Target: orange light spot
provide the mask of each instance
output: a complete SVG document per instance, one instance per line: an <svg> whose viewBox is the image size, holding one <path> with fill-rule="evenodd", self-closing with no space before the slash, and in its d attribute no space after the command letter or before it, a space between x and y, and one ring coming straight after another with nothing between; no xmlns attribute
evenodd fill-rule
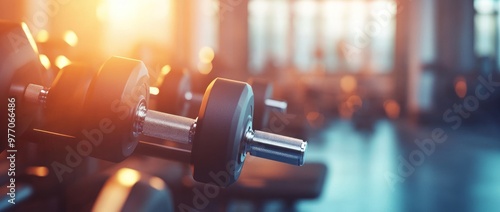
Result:
<svg viewBox="0 0 500 212"><path fill-rule="evenodd" d="M129 187L135 184L140 178L140 173L137 171L132 169L126 168L121 168L117 173L117 179L119 183L125 186Z"/></svg>
<svg viewBox="0 0 500 212"><path fill-rule="evenodd" d="M78 41L78 37L74 31L69 30L65 32L63 38L65 42L69 44L69 45L73 47L77 45Z"/></svg>
<svg viewBox="0 0 500 212"><path fill-rule="evenodd" d="M467 85L466 81L464 77L457 77L455 81L455 91L458 97L463 98L466 96L467 90Z"/></svg>
<svg viewBox="0 0 500 212"><path fill-rule="evenodd" d="M357 87L357 80L352 76L345 76L341 78L340 82L340 86L343 92L349 93L355 91Z"/></svg>
<svg viewBox="0 0 500 212"><path fill-rule="evenodd" d="M151 177L151 179L149 181L150 186L151 186L156 189L159 190L163 190L165 188L165 184L163 180L157 177Z"/></svg>
<svg viewBox="0 0 500 212"><path fill-rule="evenodd" d="M153 95L158 95L160 91L159 88L155 87L150 87L149 90L150 94Z"/></svg>
<svg viewBox="0 0 500 212"><path fill-rule="evenodd" d="M198 56L199 56L199 60L203 63L211 63L213 60L215 56L214 50L212 48L208 47L204 47L200 49Z"/></svg>
<svg viewBox="0 0 500 212"><path fill-rule="evenodd" d="M49 38L49 34L48 31L44 30L40 30L37 34L35 40L38 42L42 43L47 42Z"/></svg>
<svg viewBox="0 0 500 212"><path fill-rule="evenodd" d="M388 100L384 102L384 109L387 115L390 119L395 119L399 117L400 115L400 105L394 100Z"/></svg>
<svg viewBox="0 0 500 212"><path fill-rule="evenodd" d="M170 65L166 65L162 67L161 70L161 75L164 76L168 74L171 70L171 66Z"/></svg>
<svg viewBox="0 0 500 212"><path fill-rule="evenodd" d="M202 74L206 75L210 73L211 72L213 67L211 63L205 63L202 62L198 63L198 71Z"/></svg>
<svg viewBox="0 0 500 212"><path fill-rule="evenodd" d="M61 69L66 66L71 64L71 62L68 58L63 55L60 55L56 57L55 62L56 67L60 68Z"/></svg>
<svg viewBox="0 0 500 212"><path fill-rule="evenodd" d="M49 69L51 65L51 63L48 57L44 54L40 54L39 57L41 64L46 68L44 69Z"/></svg>
<svg viewBox="0 0 500 212"><path fill-rule="evenodd" d="M141 177L139 172L128 168L122 168L108 180L106 182L100 192L92 208L92 211L120 211L124 209L122 208L126 201L131 191L132 187Z"/></svg>
<svg viewBox="0 0 500 212"><path fill-rule="evenodd" d="M30 167L26 168L26 172L27 174L36 176L41 177L46 177L48 175L49 171L47 167L43 166L32 166L34 167Z"/></svg>
<svg viewBox="0 0 500 212"><path fill-rule="evenodd" d="M165 76L171 71L171 67L170 65L166 65L161 68L160 73L154 85L159 86L161 86L163 83Z"/></svg>

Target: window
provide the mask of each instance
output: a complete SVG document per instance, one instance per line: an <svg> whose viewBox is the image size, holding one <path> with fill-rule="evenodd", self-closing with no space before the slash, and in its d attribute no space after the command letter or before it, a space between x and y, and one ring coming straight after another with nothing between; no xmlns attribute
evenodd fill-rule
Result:
<svg viewBox="0 0 500 212"><path fill-rule="evenodd" d="M497 10L495 7L497 3L493 0L475 0L474 4L476 12L475 19L475 34L476 32L475 41L475 51L477 56L482 57L492 57L496 55L496 46L494 45L496 41L497 21Z"/></svg>
<svg viewBox="0 0 500 212"><path fill-rule="evenodd" d="M499 46L498 40L499 36L498 30L499 26L498 15L498 10L500 6L499 2L495 0L475 0L474 3L475 12L476 12L474 21L475 29L475 53L479 60L479 66L483 69L492 69L491 65L491 61L500 61L498 58L499 56L498 52ZM496 65L500 67L500 62Z"/></svg>
<svg viewBox="0 0 500 212"><path fill-rule="evenodd" d="M265 0L251 0L249 4L250 50L250 68L256 72L261 71L271 58L276 66L283 67L290 63L300 71L307 72L322 66L326 72L344 71L357 72L364 69L368 69L377 73L387 73L392 70L393 62L395 31L395 13L396 6L394 1L382 0L356 0L352 1L344 0L298 0L294 1L280 0L269 1Z"/></svg>

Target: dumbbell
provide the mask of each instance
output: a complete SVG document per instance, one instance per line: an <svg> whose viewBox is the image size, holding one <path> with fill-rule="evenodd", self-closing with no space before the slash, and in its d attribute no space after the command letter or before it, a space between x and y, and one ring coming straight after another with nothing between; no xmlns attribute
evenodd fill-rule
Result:
<svg viewBox="0 0 500 212"><path fill-rule="evenodd" d="M38 110L53 107L57 108L66 115L60 117L60 123L77 122L71 125L73 130L65 130L75 134L63 135L77 142L76 147L85 146L85 152L95 157L116 162L121 161L131 155L138 143L139 134L191 145L189 152L194 169L194 177L197 181L215 183L221 186L226 186L234 182L239 176L247 152L255 156L296 165L303 165L307 142L301 140L259 131L252 128L253 110L253 93L251 87L246 83L223 79L216 79L208 87L203 98L198 118L192 119L151 110L147 108L149 97L149 78L147 69L141 61L117 57L111 57L97 73L91 70L84 72L85 68L81 66L71 66L73 71L61 71L50 88L37 83L33 80L17 87L18 90L7 90L8 96L16 95L20 97L18 104ZM26 76L20 76L14 71L5 72L3 67L12 65L7 61L2 61L2 79L4 73L13 74L17 77L6 76L15 81ZM222 172L227 178L226 182L221 185L213 176L219 176ZM29 41L29 32L26 28L20 36ZM61 106L69 103L74 104L66 106L69 112L62 111ZM37 54L32 47L31 52L25 52L31 54ZM44 116L54 115L57 111L52 112ZM161 145L157 150L162 151Z"/></svg>
<svg viewBox="0 0 500 212"><path fill-rule="evenodd" d="M263 129L267 128L267 123L268 125L270 115L273 110L278 111L276 112L286 113L287 106L287 102L281 101L276 100L271 98L273 94L273 87L272 82L268 81L269 80L254 78L252 78L247 81L252 88L255 95L255 107L254 128L259 129Z"/></svg>
<svg viewBox="0 0 500 212"><path fill-rule="evenodd" d="M0 134L1 138L0 147L0 151L3 151L9 143L16 144L12 142L18 139L12 136L20 135L25 132L33 121L40 118L41 114L41 108L30 104L22 104L25 86L31 83L47 86L49 84L49 77L43 71L43 67L39 60L38 52L33 38L29 32L27 25L23 23L15 23L0 20L0 53L1 57L0 64L0 110L2 114L0 122L2 127L8 127L9 131L5 128L1 130Z"/></svg>
<svg viewBox="0 0 500 212"><path fill-rule="evenodd" d="M12 122L7 123L7 118L1 120L3 126L13 126L10 132L11 136L4 135L8 130L2 131L2 151L9 142L5 138L12 137L14 141L19 140L25 131L29 131L28 129L33 128L33 124L42 121L49 122L53 119L65 118L67 120L78 120L79 118L85 95L89 85L95 74L90 68L79 65L70 65L59 71L58 79L55 79L53 85L55 85L50 95L52 99L56 98L66 98L65 101L61 101L57 104L48 103L45 108L29 103L29 98L25 98L28 94L26 88L29 84L34 84L46 87L50 85L50 75L40 62L36 45L27 27L24 23L17 23L2 21L0 19L0 53L2 60L0 61L1 99L2 103L0 107L3 111L10 112L8 117ZM67 124L72 125L75 123L62 123L65 127L62 131L70 128ZM9 105L13 106L11 111L6 110ZM46 116L48 111L51 116ZM65 89L70 86L72 89ZM38 101L45 101L41 99Z"/></svg>
<svg viewBox="0 0 500 212"><path fill-rule="evenodd" d="M159 88L159 92L157 96L157 110L168 113L186 116L188 112L193 108L198 109L203 99L203 94L192 92L191 85L192 82L190 74L184 70L182 71L172 70L164 76L162 83ZM287 104L286 102L275 100L271 98L273 93L273 87L270 81L262 79L251 78L247 81L253 89L255 101L253 128L261 130L266 128L270 114L274 110L282 113L286 113Z"/></svg>

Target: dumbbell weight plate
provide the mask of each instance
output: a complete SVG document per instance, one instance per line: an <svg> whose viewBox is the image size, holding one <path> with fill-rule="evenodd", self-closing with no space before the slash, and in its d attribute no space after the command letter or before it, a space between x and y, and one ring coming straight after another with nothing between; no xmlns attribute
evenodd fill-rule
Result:
<svg viewBox="0 0 500 212"><path fill-rule="evenodd" d="M252 88L254 93L255 103L255 113L253 127L255 129L262 130L267 124L271 111L266 107L265 103L266 99L270 99L272 97L273 89L272 83L266 80L253 78L248 81L248 82Z"/></svg>
<svg viewBox="0 0 500 212"><path fill-rule="evenodd" d="M240 174L244 158L244 148L243 139L247 130L252 127L253 105L253 93L251 87L245 83L223 79L215 79L208 87L205 93L201 106L198 118L195 136L193 141L192 152L192 163L194 167L194 171L193 175L194 179L200 182L213 183L218 186L225 187L236 181Z"/></svg>
<svg viewBox="0 0 500 212"><path fill-rule="evenodd" d="M25 132L33 121L39 119L41 114L41 107L35 104L29 103L24 101L24 96L25 88L30 84L36 84L44 86L49 86L48 78L43 71L43 67L39 60L37 48L33 38L25 23L17 23L0 21L0 110L2 114L0 122L1 126L8 126L7 113L8 103L8 98L15 98L15 133L12 133L18 138ZM1 139L0 146L0 151L6 148L7 140L7 130L5 129L0 132Z"/></svg>
<svg viewBox="0 0 500 212"><path fill-rule="evenodd" d="M92 83L88 92L88 96L85 105L85 111L84 131L91 132L86 134L92 135L94 140L97 140L97 144L90 155L103 159L111 161L118 162L123 160L132 154L138 142L138 133L135 133L136 114L137 108L141 102L145 104L149 101L149 77L148 72L145 66L141 61L117 57L112 57L103 65Z"/></svg>
<svg viewBox="0 0 500 212"><path fill-rule="evenodd" d="M95 77L98 70L81 64L70 64L59 71L48 93L45 114L46 124L49 130L65 134L72 135L78 134L81 131L82 127L81 121L85 115L84 111L84 105L88 95L88 91L92 81Z"/></svg>
<svg viewBox="0 0 500 212"><path fill-rule="evenodd" d="M164 78L163 82L159 88L160 92L157 96L157 110L163 112L171 114L182 115L187 112L185 96L184 95L188 92L190 92L191 84L191 77L187 72L183 71L175 70L171 70Z"/></svg>

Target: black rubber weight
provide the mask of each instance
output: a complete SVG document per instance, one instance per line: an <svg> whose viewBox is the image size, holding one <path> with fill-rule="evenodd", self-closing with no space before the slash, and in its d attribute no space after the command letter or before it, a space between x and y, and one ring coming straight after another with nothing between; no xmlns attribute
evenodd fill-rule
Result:
<svg viewBox="0 0 500 212"><path fill-rule="evenodd" d="M23 23L0 21L0 110L2 114L0 122L1 126L8 126L8 121L7 116L8 98L15 98L15 134L17 139L27 130L34 120L40 119L41 113L41 107L35 104L24 102L24 92L28 84L35 84L47 87L49 84L48 76L43 72L43 68L39 60L38 54L34 40L26 25ZM5 149L7 142L7 129L0 131L0 152Z"/></svg>
<svg viewBox="0 0 500 212"><path fill-rule="evenodd" d="M112 57L103 65L91 85L85 105L86 116L85 121L85 130L88 133L83 133L82 139L93 140L95 147L91 153L92 156L110 161L117 162L124 160L133 152L138 142L138 134L133 133L133 128L136 117L136 113L137 107L141 101L148 102L149 98L149 77L148 72L145 66L141 61L117 57Z"/></svg>
<svg viewBox="0 0 500 212"><path fill-rule="evenodd" d="M45 121L56 131L64 134L73 135L78 134L82 128L81 120L85 117L84 106L91 83L97 74L97 70L87 66L73 63L65 67L59 71L57 76L52 84L47 98L47 102L45 112L47 120Z"/></svg>
<svg viewBox="0 0 500 212"><path fill-rule="evenodd" d="M244 147L242 143L243 138L247 129L251 128L253 111L253 93L251 87L246 83L217 78L208 87L205 93L200 110L192 150L192 162L194 166L194 171L193 176L196 181L207 183L212 183L221 187L225 187L235 182L239 176L243 165L242 155Z"/></svg>

